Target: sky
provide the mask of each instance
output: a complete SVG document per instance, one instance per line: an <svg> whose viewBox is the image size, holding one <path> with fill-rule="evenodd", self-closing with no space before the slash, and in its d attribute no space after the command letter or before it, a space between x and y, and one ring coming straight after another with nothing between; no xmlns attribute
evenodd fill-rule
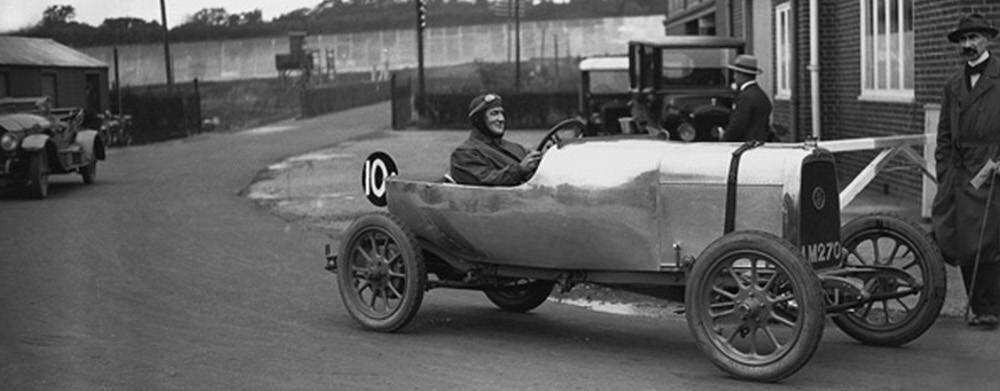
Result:
<svg viewBox="0 0 1000 391"><path fill-rule="evenodd" d="M30 26L40 21L44 10L51 5L70 5L75 8L76 16L73 20L95 26L100 25L106 18L130 16L146 20L160 21L160 0L0 0L0 32L7 32ZM167 24L171 28L183 23L190 16L204 8L223 8L230 13L241 13L261 9L263 20L268 21L278 16L299 8L316 6L322 0L165 0L167 11Z"/></svg>

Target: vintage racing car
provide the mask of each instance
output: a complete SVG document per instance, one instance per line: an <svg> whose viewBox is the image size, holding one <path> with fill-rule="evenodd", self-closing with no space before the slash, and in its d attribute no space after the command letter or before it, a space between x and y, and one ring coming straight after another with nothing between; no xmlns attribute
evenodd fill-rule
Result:
<svg viewBox="0 0 1000 391"><path fill-rule="evenodd" d="M940 251L925 232L898 217L882 214L865 215L842 226L835 163L831 153L808 143L769 144L685 143L638 135L581 138L585 123L570 120L552 129L537 146L545 153L535 174L526 183L512 187L487 187L456 184L434 178L402 178L390 157L376 152L365 164L362 182L370 200L389 209L357 218L346 231L336 254L327 246L326 269L336 273L341 297L351 316L365 328L391 333L405 326L416 314L425 291L436 287L481 290L502 310L526 312L542 304L557 284L565 291L580 283L597 284L684 302L687 322L700 348L716 366L737 377L762 381L777 381L795 373L811 358L822 336L826 316L849 335L869 345L900 346L922 335L938 317L945 295L945 272Z"/></svg>
<svg viewBox="0 0 1000 391"><path fill-rule="evenodd" d="M47 97L33 98L0 98L0 185L17 184L26 185L31 195L37 198L45 198L48 193L48 178L49 174L80 173L85 184L93 184L97 174L97 161L105 158L104 143L96 130L81 129L83 110L75 108L51 108Z"/></svg>

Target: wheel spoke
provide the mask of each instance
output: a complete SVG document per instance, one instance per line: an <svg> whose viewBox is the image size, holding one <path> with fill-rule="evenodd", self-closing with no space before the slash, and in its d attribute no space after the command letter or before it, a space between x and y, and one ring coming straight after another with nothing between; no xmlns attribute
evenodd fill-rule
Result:
<svg viewBox="0 0 1000 391"><path fill-rule="evenodd" d="M757 259L753 259L752 261L751 259L751 283L754 287L758 286L758 278L757 265L758 261Z"/></svg>
<svg viewBox="0 0 1000 391"><path fill-rule="evenodd" d="M899 241L895 241L895 245L893 249L890 254L890 256L886 262L886 264L892 264L894 260L899 249L902 245Z"/></svg>
<svg viewBox="0 0 1000 391"><path fill-rule="evenodd" d="M872 263L875 264L880 262L881 258L881 256L878 244L877 239L869 239L868 241L872 243L873 253L873 258Z"/></svg>
<svg viewBox="0 0 1000 391"><path fill-rule="evenodd" d="M890 315L889 311L888 302L887 300L882 300L881 302L883 306L883 311L884 315L883 324L885 325L889 325L890 323Z"/></svg>
<svg viewBox="0 0 1000 391"><path fill-rule="evenodd" d="M850 254L855 256L855 257L860 265L866 265L866 264L863 257L858 253L857 248L858 247L855 247L850 250Z"/></svg>
<svg viewBox="0 0 1000 391"><path fill-rule="evenodd" d="M757 330L752 328L749 334L750 338L750 343L749 345L750 349L750 353L753 355L758 355L759 349L758 351L757 340Z"/></svg>
<svg viewBox="0 0 1000 391"><path fill-rule="evenodd" d="M378 296L379 291L375 289L371 289L372 294L369 303L369 307L373 309L375 308L375 304L377 299L379 295Z"/></svg>
<svg viewBox="0 0 1000 391"><path fill-rule="evenodd" d="M364 249L359 246L355 247L355 251L359 253L360 253L367 263L368 264L370 265L374 263L374 261L370 256Z"/></svg>
<svg viewBox="0 0 1000 391"><path fill-rule="evenodd" d="M721 320L718 318L722 318L731 315L735 313L735 308L733 309L725 310L720 312L714 313L713 314L710 310L709 312L709 316L714 320Z"/></svg>
<svg viewBox="0 0 1000 391"><path fill-rule="evenodd" d="M717 286L713 286L712 291L723 296L730 299L735 299L736 295L737 294L729 292Z"/></svg>
<svg viewBox="0 0 1000 391"><path fill-rule="evenodd" d="M731 265L729 268L729 273L731 276L735 281L741 290L745 288L740 276L737 273Z"/></svg>
<svg viewBox="0 0 1000 391"><path fill-rule="evenodd" d="M777 271L770 276L772 277L767 280L767 281L762 289L764 291L768 291L770 288L772 283L776 280L778 276L778 275Z"/></svg>
<svg viewBox="0 0 1000 391"><path fill-rule="evenodd" d="M772 312L771 314L771 318L774 319L780 323L793 328L795 327L795 323L792 321L783 317L783 316L779 315L776 313Z"/></svg>
<svg viewBox="0 0 1000 391"><path fill-rule="evenodd" d="M370 282L366 281L362 281L363 285L362 283L359 287L358 285L355 290L356 290L359 296L361 296L364 290L370 288L371 288L371 286Z"/></svg>
<svg viewBox="0 0 1000 391"><path fill-rule="evenodd" d="M875 302L873 301L874 302L870 302L865 306L863 315L858 315L863 319L867 319L868 316Z"/></svg>
<svg viewBox="0 0 1000 391"><path fill-rule="evenodd" d="M403 294L398 291L394 284L390 283L386 285L389 291L390 290L392 294L394 294L396 298L402 298Z"/></svg>
<svg viewBox="0 0 1000 391"><path fill-rule="evenodd" d="M764 324L763 329L773 345L774 345L776 351L782 349L784 346L778 340L771 329L766 325L765 326Z"/></svg>
<svg viewBox="0 0 1000 391"><path fill-rule="evenodd" d="M796 295L789 293L785 293L780 296L770 299L771 304L776 304L786 302L794 299Z"/></svg>
<svg viewBox="0 0 1000 391"><path fill-rule="evenodd" d="M915 258L914 260L907 264L902 267L901 266L901 270L906 270L916 265L917 264L917 260Z"/></svg>
<svg viewBox="0 0 1000 391"><path fill-rule="evenodd" d="M908 313L912 312L911 308L905 304L906 303L902 301L901 298L895 298L895 299L905 310Z"/></svg>
<svg viewBox="0 0 1000 391"><path fill-rule="evenodd" d="M382 295L381 295L383 299L384 307L386 311L390 311L391 307L389 301L388 293L388 289L383 289Z"/></svg>

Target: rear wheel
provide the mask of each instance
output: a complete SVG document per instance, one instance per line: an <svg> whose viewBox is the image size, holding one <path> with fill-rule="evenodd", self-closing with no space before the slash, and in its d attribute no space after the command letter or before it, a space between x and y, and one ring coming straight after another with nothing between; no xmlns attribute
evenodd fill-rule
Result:
<svg viewBox="0 0 1000 391"><path fill-rule="evenodd" d="M737 377L761 381L777 381L792 375L808 362L819 343L824 327L825 307L819 281L809 266L792 244L774 235L755 231L741 231L728 234L718 239L705 249L694 264L687 283L685 297L688 325L701 349L717 367Z"/></svg>
<svg viewBox="0 0 1000 391"><path fill-rule="evenodd" d="M32 154L29 159L28 176L28 189L32 197L43 199L47 197L48 189L48 166L47 157L44 150Z"/></svg>
<svg viewBox="0 0 1000 391"><path fill-rule="evenodd" d="M414 317L421 304L426 282L426 267L413 235L400 221L385 213L375 213L360 217L348 228L337 261L339 291L346 308L352 317L365 328L386 332L394 332L407 325Z"/></svg>
<svg viewBox="0 0 1000 391"><path fill-rule="evenodd" d="M554 281L522 279L518 280L510 281L498 288L484 290L484 292L488 299L501 309L505 311L524 313L532 310L543 304L550 294L555 284Z"/></svg>
<svg viewBox="0 0 1000 391"><path fill-rule="evenodd" d="M846 224L842 230L843 245L848 254L844 266L871 266L892 268L909 275L911 279L892 278L887 275L874 276L864 281L864 286L874 295L889 296L906 294L902 296L871 302L850 310L833 318L834 323L847 334L863 343L886 346L899 346L918 338L935 322L942 308L946 293L947 278L942 256L930 235L913 224L892 215L876 214L859 217Z"/></svg>

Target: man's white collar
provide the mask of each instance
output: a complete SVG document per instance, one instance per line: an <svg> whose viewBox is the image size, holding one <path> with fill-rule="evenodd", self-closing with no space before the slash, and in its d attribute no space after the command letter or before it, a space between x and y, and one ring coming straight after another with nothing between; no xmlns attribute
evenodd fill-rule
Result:
<svg viewBox="0 0 1000 391"><path fill-rule="evenodd" d="M968 62L969 66L976 66L989 59L990 53L989 51L984 51L977 59Z"/></svg>
<svg viewBox="0 0 1000 391"><path fill-rule="evenodd" d="M739 90L742 91L744 90L751 85L757 83L756 80L750 80L741 85Z"/></svg>

